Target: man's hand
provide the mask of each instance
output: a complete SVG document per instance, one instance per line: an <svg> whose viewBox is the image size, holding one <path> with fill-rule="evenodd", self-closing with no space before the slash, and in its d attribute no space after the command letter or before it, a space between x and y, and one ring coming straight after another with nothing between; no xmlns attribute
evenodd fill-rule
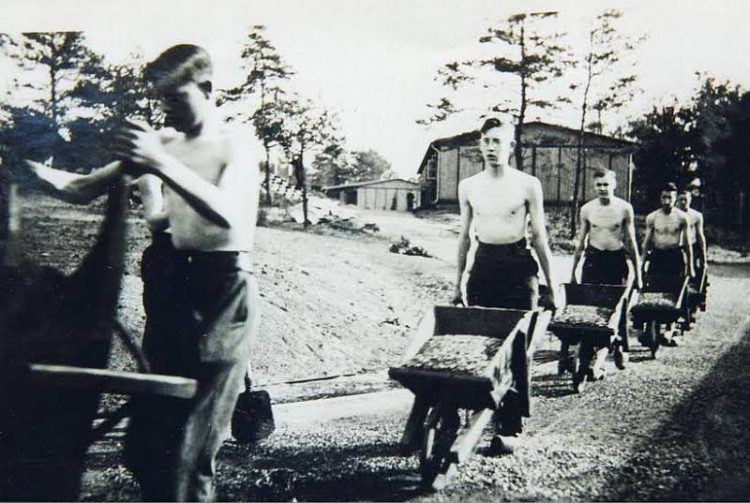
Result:
<svg viewBox="0 0 750 503"><path fill-rule="evenodd" d="M133 162L128 164L126 170L137 176L146 172L157 172L162 162L168 154L164 149L157 132L146 124L128 119L126 127L117 134L115 151L117 155Z"/></svg>
<svg viewBox="0 0 750 503"><path fill-rule="evenodd" d="M462 293L461 294L460 288L457 288L454 293L454 295L450 302L452 304L450 305L458 306L462 306L464 305Z"/></svg>
<svg viewBox="0 0 750 503"><path fill-rule="evenodd" d="M24 162L30 169L37 179L47 183L55 189L63 192L77 177L77 175L60 170L50 168L41 163L30 160L24 160Z"/></svg>
<svg viewBox="0 0 750 503"><path fill-rule="evenodd" d="M636 274L636 278L635 283L636 289L641 290L643 289L643 283L642 276L638 271Z"/></svg>
<svg viewBox="0 0 750 503"><path fill-rule="evenodd" d="M558 285L553 285L546 288L540 300L540 305L547 309L554 311L559 308L557 295Z"/></svg>

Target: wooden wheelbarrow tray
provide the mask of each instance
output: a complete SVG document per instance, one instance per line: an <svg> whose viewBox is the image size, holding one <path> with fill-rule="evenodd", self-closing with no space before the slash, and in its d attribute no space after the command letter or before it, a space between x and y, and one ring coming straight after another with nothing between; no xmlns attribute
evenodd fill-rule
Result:
<svg viewBox="0 0 750 503"><path fill-rule="evenodd" d="M687 300L689 277L651 276L631 307L631 313L634 327L643 328L642 344L646 345L651 351L652 358L655 358L662 339L661 325L674 323L682 317L684 321L683 332L690 319L690 310Z"/></svg>
<svg viewBox="0 0 750 503"><path fill-rule="evenodd" d="M563 284L567 306L551 320L548 329L563 342L574 345L584 341L595 346L602 346L609 345L617 336L624 319L627 315L630 292L630 286L591 284ZM569 321L566 316L569 305L573 310L578 306L588 306L592 308L599 308L597 312L599 324L580 324Z"/></svg>
<svg viewBox="0 0 750 503"><path fill-rule="evenodd" d="M578 346L572 370L574 387L577 379L581 379L581 372L587 369L598 348L610 347L617 339L621 339L622 351L628 351L627 328L627 315L631 290L630 286L568 283L563 285L567 304L551 321L548 328L562 343L571 346ZM568 355L561 355L562 359Z"/></svg>
<svg viewBox="0 0 750 503"><path fill-rule="evenodd" d="M416 355L404 364L389 370L389 376L415 393L415 404L403 435L402 444L409 444L414 436L421 434L420 468L424 485L439 490L446 486L457 467L471 457L495 409L514 384L523 388L517 390L521 396L524 410L528 413L528 398L529 364L535 341L544 331L552 313L543 311L435 306L434 311L435 321L434 332ZM459 408L473 411L465 429L459 433L460 425L456 423ZM460 345L470 346L470 350L461 355L462 362L457 363L450 351L461 352ZM448 353L443 357L438 356L441 349Z"/></svg>

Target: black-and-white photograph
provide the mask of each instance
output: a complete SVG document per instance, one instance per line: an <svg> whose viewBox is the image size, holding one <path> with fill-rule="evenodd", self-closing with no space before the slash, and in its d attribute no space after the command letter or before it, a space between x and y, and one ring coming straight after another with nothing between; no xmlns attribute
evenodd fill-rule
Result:
<svg viewBox="0 0 750 503"><path fill-rule="evenodd" d="M750 85L750 4L742 0L156 0L6 0L0 4L0 501L750 501Z"/></svg>

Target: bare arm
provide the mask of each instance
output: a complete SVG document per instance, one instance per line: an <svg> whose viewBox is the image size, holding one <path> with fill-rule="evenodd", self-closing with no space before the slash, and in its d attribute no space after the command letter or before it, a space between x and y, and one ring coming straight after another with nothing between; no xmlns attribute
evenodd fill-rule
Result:
<svg viewBox="0 0 750 503"><path fill-rule="evenodd" d="M690 277L694 277L695 275L691 242L691 237L689 217L686 213L682 220L681 228L683 243L683 247L685 252L687 256L688 266L688 273Z"/></svg>
<svg viewBox="0 0 750 503"><path fill-rule="evenodd" d="M162 191L162 183L155 175L144 175L138 178L137 183L141 196L144 212L144 217L152 233L164 231L169 227L168 215L165 207L165 203Z"/></svg>
<svg viewBox="0 0 750 503"><path fill-rule="evenodd" d="M48 167L35 161L25 160L26 164L38 179L42 181L48 188L52 188L61 199L76 204L87 204L97 197L106 192L109 185L122 171L120 161L114 161L85 175L68 172Z"/></svg>
<svg viewBox="0 0 750 503"><path fill-rule="evenodd" d="M588 234L590 231L590 224L587 218L587 213L582 206L580 214L581 225L578 242L574 253L572 270L571 273L571 283L576 283L576 271L582 255L585 248Z"/></svg>
<svg viewBox="0 0 750 503"><path fill-rule="evenodd" d="M626 250L630 257L632 263L636 284L640 289L642 286L642 282L641 267L635 231L634 214L632 206L628 204L626 208L626 213L624 222L625 226L625 238L624 242Z"/></svg>
<svg viewBox="0 0 750 503"><path fill-rule="evenodd" d="M133 128L119 138L121 144L119 153L141 166L149 173L155 175L179 195L199 214L221 228L229 228L233 220L235 208L238 204L237 195L226 187L220 187L201 177L165 150L157 132L146 125L134 124ZM232 151L220 178L249 161L238 156Z"/></svg>
<svg viewBox="0 0 750 503"><path fill-rule="evenodd" d="M470 245L470 238L469 234L472 217L472 210L468 200L466 181L461 181L458 188L458 192L460 212L460 227L458 239L457 266L457 278L454 296L453 303L459 303L461 298L461 281L466 265L467 255Z"/></svg>
<svg viewBox="0 0 750 503"><path fill-rule="evenodd" d="M704 223L703 216L702 214L698 216L698 220L696 226L696 237L698 245L698 250L700 254L701 264L705 269L707 258L707 245L704 232Z"/></svg>
<svg viewBox="0 0 750 503"><path fill-rule="evenodd" d="M550 299L554 305L556 302L556 291L557 287L551 273L551 253L544 221L543 196L541 185L538 179L533 179L530 185L528 195L529 214L531 227L532 241L532 245L537 254L545 278L550 291Z"/></svg>
<svg viewBox="0 0 750 503"><path fill-rule="evenodd" d="M643 270L645 271L646 260L651 247L653 236L653 218L650 214L646 219L646 228L642 248L644 258L642 266Z"/></svg>

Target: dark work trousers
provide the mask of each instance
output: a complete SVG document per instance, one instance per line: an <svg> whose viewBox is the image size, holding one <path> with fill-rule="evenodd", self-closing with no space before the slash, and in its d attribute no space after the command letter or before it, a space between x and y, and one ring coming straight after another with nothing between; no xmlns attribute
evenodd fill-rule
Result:
<svg viewBox="0 0 750 503"><path fill-rule="evenodd" d="M684 254L681 248L672 248L668 249L651 249L648 259L649 263L647 275L652 276L683 277L686 275L686 262Z"/></svg>
<svg viewBox="0 0 750 503"><path fill-rule="evenodd" d="M600 250L590 246L585 249L585 259L582 269L581 282L585 283L619 285L627 285L628 272L627 255L624 249L610 251ZM626 322L623 322L619 328L619 344L627 351L627 345Z"/></svg>
<svg viewBox="0 0 750 503"><path fill-rule="evenodd" d="M625 250L602 250L589 246L585 251L581 277L581 283L620 285L625 285L628 277L628 268Z"/></svg>
<svg viewBox="0 0 750 503"><path fill-rule="evenodd" d="M466 286L467 302L469 306L477 306L529 310L536 309L538 301L538 266L527 247L525 239L513 244L496 245L479 242ZM493 418L496 434L512 435L523 432L523 416L529 416L528 403L530 381L526 377L522 383L515 379L519 370L514 367L514 381L511 389L507 392Z"/></svg>
<svg viewBox="0 0 750 503"><path fill-rule="evenodd" d="M147 501L211 501L214 496L215 457L227 436L237 398L242 389L257 316L257 286L251 272L248 254L231 252L187 252L170 249L167 244L154 242L144 253L142 264L144 284L144 305L148 316L143 347L155 373L182 376L196 379L198 383L196 396L190 400L161 397L139 397L133 400L134 409L126 440L125 460L141 486L142 498Z"/></svg>

